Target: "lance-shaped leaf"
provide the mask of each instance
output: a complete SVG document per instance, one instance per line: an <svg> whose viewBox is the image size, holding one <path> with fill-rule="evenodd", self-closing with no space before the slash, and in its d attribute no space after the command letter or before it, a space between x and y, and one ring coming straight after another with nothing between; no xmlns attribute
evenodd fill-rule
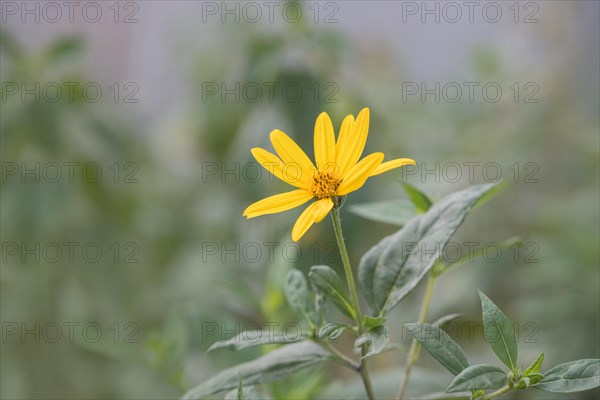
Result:
<svg viewBox="0 0 600 400"><path fill-rule="evenodd" d="M244 363L222 371L208 380L190 390L182 396L181 400L190 400L201 399L216 393L237 388L240 378L246 386L262 384L280 379L294 372L331 359L331 354L312 342L305 341L282 347L252 361Z"/></svg>
<svg viewBox="0 0 600 400"><path fill-rule="evenodd" d="M446 390L446 392L458 392L466 390L479 390L496 389L505 385L507 381L507 376L503 370L495 366L493 365L479 365L471 366L465 369L457 376L454 379Z"/></svg>
<svg viewBox="0 0 600 400"><path fill-rule="evenodd" d="M355 312L351 302L347 294L344 283L333 269L327 266L321 265L319 266L312 266L308 275L311 283L325 294L334 304L339 310L352 319L355 319Z"/></svg>
<svg viewBox="0 0 600 400"><path fill-rule="evenodd" d="M413 290L439 257L450 238L462 223L470 210L478 200L494 188L496 184L486 184L476 186L448 195L432 206L427 213L413 218L399 231L385 238L373 247L362 257L359 267L359 280L364 296L376 315L384 316L404 298L409 292Z"/></svg>
<svg viewBox="0 0 600 400"><path fill-rule="evenodd" d="M461 348L455 341L451 339L449 335L434 325L425 323L412 323L407 325L408 330L421 345L437 360L454 375L460 374L463 370L469 366L466 356Z"/></svg>
<svg viewBox="0 0 600 400"><path fill-rule="evenodd" d="M289 304L299 317L306 319L311 324L315 319L315 314L313 297L309 289L307 281L303 273L298 270L290 270L286 277L284 285L284 291Z"/></svg>
<svg viewBox="0 0 600 400"><path fill-rule="evenodd" d="M512 369L516 367L518 353L516 335L510 321L506 316L483 292L478 291L481 299L484 328L485 337L495 353L502 362L508 367Z"/></svg>
<svg viewBox="0 0 600 400"><path fill-rule="evenodd" d="M223 348L229 348L236 351L256 346L271 344L287 344L297 342L304 339L298 335L287 335L281 332L263 331L244 331L228 340L215 342L208 350L209 352L215 350Z"/></svg>
<svg viewBox="0 0 600 400"><path fill-rule="evenodd" d="M402 182L402 186L419 214L421 214L429 210L432 204L432 202L427 195L422 192L406 182Z"/></svg>
<svg viewBox="0 0 600 400"><path fill-rule="evenodd" d="M411 202L405 199L398 199L388 201L374 202L352 205L348 207L349 211L366 219L398 226L403 226L413 217L417 214L415 205L411 204Z"/></svg>
<svg viewBox="0 0 600 400"><path fill-rule="evenodd" d="M532 387L550 392L557 392L561 393L574 392L592 389L600 386L600 359L583 359L565 363L557 366L544 373L544 379L539 383Z"/></svg>
<svg viewBox="0 0 600 400"><path fill-rule="evenodd" d="M541 353L539 357L527 368L525 370L523 373L525 376L533 374L539 374L541 370L541 368L544 358L544 353Z"/></svg>

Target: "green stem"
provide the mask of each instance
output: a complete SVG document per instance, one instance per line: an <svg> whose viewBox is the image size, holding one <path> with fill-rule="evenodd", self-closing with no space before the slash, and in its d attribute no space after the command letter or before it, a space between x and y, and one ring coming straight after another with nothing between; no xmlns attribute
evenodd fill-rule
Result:
<svg viewBox="0 0 600 400"><path fill-rule="evenodd" d="M375 397L370 377L368 366L368 360L365 358L361 358L361 367L360 371L364 386L369 400L375 400ZM363 345L361 353L363 357L367 353L367 349Z"/></svg>
<svg viewBox="0 0 600 400"><path fill-rule="evenodd" d="M486 400L493 399L502 395L503 394L508 392L512 390L512 388L507 385L500 389L496 391L482 397L482 400Z"/></svg>
<svg viewBox="0 0 600 400"><path fill-rule="evenodd" d="M407 363L405 367L400 385L396 397L397 400L401 400L404 396L413 365L418 360L421 347L417 341L413 339L411 345L407 358ZM428 277L427 285L418 320L419 323L423 323L426 321L437 278L437 275L430 273Z"/></svg>
<svg viewBox="0 0 600 400"><path fill-rule="evenodd" d="M358 326L359 332L362 333L363 329L362 315L360 311L360 306L353 274L343 236L338 209L336 209L331 212L337 243L339 248L346 277L355 312L355 320Z"/></svg>
<svg viewBox="0 0 600 400"><path fill-rule="evenodd" d="M340 252L349 290L355 311L355 320L357 324L359 335L364 334L364 329L362 315L352 269L343 236L339 214L339 210L336 208L331 213L337 242ZM369 400L374 400L375 398L369 375L368 365L366 359L361 359L360 367L360 371L364 386ZM363 345L361 353L363 357L366 353L367 349Z"/></svg>

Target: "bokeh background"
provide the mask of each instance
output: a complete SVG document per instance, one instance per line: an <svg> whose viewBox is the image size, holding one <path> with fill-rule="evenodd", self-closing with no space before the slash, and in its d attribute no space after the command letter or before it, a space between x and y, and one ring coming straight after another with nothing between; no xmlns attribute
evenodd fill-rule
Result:
<svg viewBox="0 0 600 400"><path fill-rule="evenodd" d="M599 70L599 2L587 1L477 2L472 15L460 1L450 8L443 2L367 1L249 2L159 1L76 3L73 14L59 2L60 15L46 2L2 2L1 59L2 102L0 119L2 162L1 225L1 397L8 399L173 399L221 369L256 357L267 349L205 353L213 342L253 324L295 321L279 287L287 270L325 263L340 269L332 228L327 220L311 229L298 245L291 242L290 229L300 210L248 221L240 215L249 203L287 188L257 170L249 151L253 146L269 147L268 132L279 127L312 152L312 129L317 113L328 110L337 128L345 115L369 106L372 117L367 151L384 150L389 157L412 157L419 162L417 170L389 173L372 180L347 200L348 205L405 198L400 181L409 182L435 199L472 184L495 180L499 174L509 184L501 194L472 213L453 241L496 243L516 235L531 247L471 263L443 277L433 300L431 318L459 311L463 336L459 339L473 363L494 361L477 325L470 341L467 324L481 320L477 288L483 289L519 326L520 358L525 365L545 351L547 367L579 358L599 358ZM342 369L326 366L305 371L268 387L275 398L359 398L362 394L359 380ZM345 207L341 216L355 268L361 254L396 226L359 217ZM409 391L414 395L443 388L452 377L424 353ZM381 396L396 391L403 352L391 352L371 364ZM400 326L416 319L422 292L421 286L391 314L392 341L406 347ZM513 398L557 398L541 391L518 392ZM598 398L598 391L559 396L574 399ZM219 324L218 335L207 335L208 324ZM352 343L345 337L340 346L349 351Z"/></svg>

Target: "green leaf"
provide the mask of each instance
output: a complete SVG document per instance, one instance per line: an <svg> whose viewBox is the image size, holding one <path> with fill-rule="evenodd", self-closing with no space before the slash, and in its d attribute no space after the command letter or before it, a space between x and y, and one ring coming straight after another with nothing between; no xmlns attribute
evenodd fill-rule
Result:
<svg viewBox="0 0 600 400"><path fill-rule="evenodd" d="M524 371L523 375L526 376L534 374L539 374L541 369L542 364L544 359L544 353L541 353L539 357Z"/></svg>
<svg viewBox="0 0 600 400"><path fill-rule="evenodd" d="M432 201L424 193L417 189L413 186L405 182L401 182L404 189L415 208L418 214L426 213L432 205Z"/></svg>
<svg viewBox="0 0 600 400"><path fill-rule="evenodd" d="M297 342L304 339L302 337L286 335L280 332L264 331L244 331L232 338L224 341L220 341L216 342L209 347L208 352L219 349L225 348L229 348L236 351L252 347L270 344L287 344Z"/></svg>
<svg viewBox="0 0 600 400"><path fill-rule="evenodd" d="M483 292L478 291L481 299L484 328L485 337L495 353L502 362L508 367L512 369L516 368L518 352L516 335L510 321L506 316Z"/></svg>
<svg viewBox="0 0 600 400"><path fill-rule="evenodd" d="M319 330L318 334L319 340L335 341L336 339L340 337L347 328L347 327L343 325L339 325L331 322L328 322L322 326Z"/></svg>
<svg viewBox="0 0 600 400"><path fill-rule="evenodd" d="M404 226L410 219L416 215L416 211L415 206L405 199L396 199L396 200L376 202L372 202L348 206L349 211L366 219L398 226Z"/></svg>
<svg viewBox="0 0 600 400"><path fill-rule="evenodd" d="M303 273L297 270L290 270L286 277L284 285L284 290L288 303L300 318L305 318L311 325L314 320L314 305L311 293L310 293L307 281Z"/></svg>
<svg viewBox="0 0 600 400"><path fill-rule="evenodd" d="M443 331L432 324L422 323L412 323L407 325L408 330L420 344L437 360L449 371L454 375L460 374L463 370L469 366L466 356L460 346Z"/></svg>
<svg viewBox="0 0 600 400"><path fill-rule="evenodd" d="M544 376L541 374L535 374L535 373L528 376L522 376L518 381L514 387L518 389L524 389L532 386L536 384L543 379Z"/></svg>
<svg viewBox="0 0 600 400"><path fill-rule="evenodd" d="M257 359L223 370L208 380L185 393L181 399L186 400L200 399L222 391L234 389L238 387L240 376L245 385L257 385L277 380L294 372L331 359L331 354L312 342L304 341L299 343L288 345L275 350Z"/></svg>
<svg viewBox="0 0 600 400"><path fill-rule="evenodd" d="M376 317L364 316L364 322L363 320L364 327L368 330L374 329L384 325L387 319L383 317Z"/></svg>
<svg viewBox="0 0 600 400"><path fill-rule="evenodd" d="M477 200L474 206L474 208L478 208L484 204L490 199L502 191L507 187L508 183L504 181L498 181L500 182L496 182L494 187L483 196Z"/></svg>
<svg viewBox="0 0 600 400"><path fill-rule="evenodd" d="M534 385L541 381L545 377L540 372L541 367L544 357L544 353L541 353L539 357L525 370L517 383L516 387L519 389L523 389Z"/></svg>
<svg viewBox="0 0 600 400"><path fill-rule="evenodd" d="M380 326L374 329L369 330L362 334L355 342L354 347L359 348L367 344L369 345L369 349L367 353L362 357L362 359L370 357L380 353L384 351L389 342L389 332L387 326Z"/></svg>
<svg viewBox="0 0 600 400"><path fill-rule="evenodd" d="M504 371L496 366L488 365L475 365L465 369L457 376L454 379L446 390L446 392L457 392L467 390L479 390L496 389L505 385L507 381L507 377Z"/></svg>
<svg viewBox="0 0 600 400"><path fill-rule="evenodd" d="M355 312L351 302L347 294L344 283L333 269L327 266L321 265L319 266L312 266L308 275L312 284L328 296L337 308L350 318L354 320L355 316Z"/></svg>
<svg viewBox="0 0 600 400"><path fill-rule="evenodd" d="M565 363L557 366L544 373L544 379L539 383L532 387L550 392L557 392L561 393L574 392L592 389L600 386L600 359L583 359Z"/></svg>
<svg viewBox="0 0 600 400"><path fill-rule="evenodd" d="M413 218L399 231L383 239L369 250L361 259L359 267L359 281L363 294L376 315L384 316L415 288L440 256L449 239L462 223L466 216L477 200L494 188L496 184L486 184L476 186L448 195L432 206L427 213Z"/></svg>

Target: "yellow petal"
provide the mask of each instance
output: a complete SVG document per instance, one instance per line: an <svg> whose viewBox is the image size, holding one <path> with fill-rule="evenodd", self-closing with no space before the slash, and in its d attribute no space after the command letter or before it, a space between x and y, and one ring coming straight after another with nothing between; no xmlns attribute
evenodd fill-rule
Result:
<svg viewBox="0 0 600 400"><path fill-rule="evenodd" d="M305 186L302 176L298 168L288 168L286 164L278 157L272 153L262 148L253 148L251 151L255 159L269 172L286 183L303 189Z"/></svg>
<svg viewBox="0 0 600 400"><path fill-rule="evenodd" d="M384 157L383 153L378 152L369 155L364 158L348 171L346 175L343 179L337 190L337 195L345 195L362 187L374 169L375 170L380 164Z"/></svg>
<svg viewBox="0 0 600 400"><path fill-rule="evenodd" d="M361 156L365 146L368 135L370 116L370 112L368 108L364 108L359 114L349 133L343 136L340 133L340 137L338 140L338 145L340 148L340 154L336 154L341 176L342 177L346 176L347 172L357 163Z"/></svg>
<svg viewBox="0 0 600 400"><path fill-rule="evenodd" d="M333 208L334 204L331 198L324 198L317 201L316 200L317 207L314 213L315 219L314 223L318 223L322 221L327 215L331 210Z"/></svg>
<svg viewBox="0 0 600 400"><path fill-rule="evenodd" d="M321 222L333 207L333 201L329 198L324 198L313 203L305 209L296 222L292 230L292 241L298 241L314 223Z"/></svg>
<svg viewBox="0 0 600 400"><path fill-rule="evenodd" d="M336 165L339 176L343 176L349 167L348 161L347 152L344 148L344 144L351 144L349 137L352 133L353 126L355 121L353 115L349 114L344 119L341 125L338 137L336 144Z"/></svg>
<svg viewBox="0 0 600 400"><path fill-rule="evenodd" d="M370 176L375 176L396 168L398 168L407 165L416 165L416 162L414 160L407 158L402 158L393 160L381 163L371 174Z"/></svg>
<svg viewBox="0 0 600 400"><path fill-rule="evenodd" d="M252 218L263 215L276 213L289 210L303 204L312 198L314 195L303 189L299 189L268 197L252 204L242 213L248 218Z"/></svg>
<svg viewBox="0 0 600 400"><path fill-rule="evenodd" d="M335 163L336 159L335 154L336 147L334 130L331 119L326 112L322 112L318 117L315 123L314 132L314 144L315 160L319 171L336 171Z"/></svg>
<svg viewBox="0 0 600 400"><path fill-rule="evenodd" d="M306 154L290 137L280 130L273 130L270 135L271 142L275 150L279 156L286 165L288 169L291 168L297 167L299 176L301 174L301 180L308 184L316 172L316 169L311 161Z"/></svg>

